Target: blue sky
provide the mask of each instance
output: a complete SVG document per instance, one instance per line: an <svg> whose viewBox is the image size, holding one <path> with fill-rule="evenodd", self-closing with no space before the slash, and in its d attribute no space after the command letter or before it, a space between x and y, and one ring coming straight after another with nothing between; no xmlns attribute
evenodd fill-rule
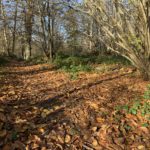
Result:
<svg viewBox="0 0 150 150"><path fill-rule="evenodd" d="M83 2L81 1L83 0L78 0L79 3Z"/></svg>

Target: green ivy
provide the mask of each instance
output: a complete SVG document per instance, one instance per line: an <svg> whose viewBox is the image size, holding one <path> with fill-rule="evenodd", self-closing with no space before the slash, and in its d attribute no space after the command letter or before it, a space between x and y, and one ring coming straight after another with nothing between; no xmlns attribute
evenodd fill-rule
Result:
<svg viewBox="0 0 150 150"><path fill-rule="evenodd" d="M132 103L133 104L129 106L129 105L118 106L115 108L117 112L118 111L125 110L126 112L134 115L137 115L137 113L142 113L140 114L144 117L145 116L148 118L146 119L150 119L150 100L149 102L150 98L150 86L149 84L146 91L145 91L143 96L142 97L143 99L142 100L140 99L141 100L136 100ZM144 99L145 100L147 101L141 101Z"/></svg>

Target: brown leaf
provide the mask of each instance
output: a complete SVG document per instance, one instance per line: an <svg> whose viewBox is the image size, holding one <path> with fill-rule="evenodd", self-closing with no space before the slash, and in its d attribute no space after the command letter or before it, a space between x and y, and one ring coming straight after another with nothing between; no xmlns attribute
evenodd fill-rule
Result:
<svg viewBox="0 0 150 150"><path fill-rule="evenodd" d="M65 142L68 143L71 141L71 136L70 135L66 135L65 138Z"/></svg>
<svg viewBox="0 0 150 150"><path fill-rule="evenodd" d="M144 127L140 127L139 129L146 134L149 134L149 132L148 128Z"/></svg>
<svg viewBox="0 0 150 150"><path fill-rule="evenodd" d="M21 150L25 150L25 146L22 142L18 141L17 141L12 145L12 149L14 150L17 149Z"/></svg>
<svg viewBox="0 0 150 150"><path fill-rule="evenodd" d="M32 143L31 145L31 149L33 150L39 148L40 146L36 143Z"/></svg>
<svg viewBox="0 0 150 150"><path fill-rule="evenodd" d="M125 139L123 138L114 138L114 142L118 145L122 145L124 143Z"/></svg>
<svg viewBox="0 0 150 150"><path fill-rule="evenodd" d="M138 123L137 123L133 120L129 120L131 121L131 125L137 127L138 127Z"/></svg>
<svg viewBox="0 0 150 150"><path fill-rule="evenodd" d="M62 144L64 143L64 140L63 139L59 134L58 137L57 137L59 142ZM67 142L66 141L66 143L67 143Z"/></svg>
<svg viewBox="0 0 150 150"><path fill-rule="evenodd" d="M0 138L4 138L6 136L7 132L6 130L2 130L1 132L0 130Z"/></svg>
<svg viewBox="0 0 150 150"><path fill-rule="evenodd" d="M6 122L6 116L2 113L0 113L0 121Z"/></svg>
<svg viewBox="0 0 150 150"><path fill-rule="evenodd" d="M136 148L138 148L138 150L145 150L145 146L144 145L140 145Z"/></svg>
<svg viewBox="0 0 150 150"><path fill-rule="evenodd" d="M94 147L98 145L98 143L96 139L93 139L92 142L92 144Z"/></svg>
<svg viewBox="0 0 150 150"><path fill-rule="evenodd" d="M94 132L96 132L98 128L96 127L92 127L92 129L90 129Z"/></svg>
<svg viewBox="0 0 150 150"><path fill-rule="evenodd" d="M48 115L44 112L42 112L41 115L42 118L46 118L47 116Z"/></svg>
<svg viewBox="0 0 150 150"><path fill-rule="evenodd" d="M9 91L10 96L11 95L15 95L15 91Z"/></svg>
<svg viewBox="0 0 150 150"><path fill-rule="evenodd" d="M4 145L2 149L3 150L12 150L12 146L9 144L10 145L6 144L8 145Z"/></svg>
<svg viewBox="0 0 150 150"><path fill-rule="evenodd" d="M97 123L103 123L105 120L103 118L99 117L96 118Z"/></svg>
<svg viewBox="0 0 150 150"><path fill-rule="evenodd" d="M0 122L0 129L1 131L4 124L3 122Z"/></svg>
<svg viewBox="0 0 150 150"><path fill-rule="evenodd" d="M38 128L38 130L40 133L44 133L46 131L42 128Z"/></svg>
<svg viewBox="0 0 150 150"><path fill-rule="evenodd" d="M4 109L2 108L0 108L0 112L4 112Z"/></svg>
<svg viewBox="0 0 150 150"><path fill-rule="evenodd" d="M42 147L41 150L47 150L47 148L46 147Z"/></svg>
<svg viewBox="0 0 150 150"><path fill-rule="evenodd" d="M31 137L30 135L30 140L33 142L40 143L41 142L41 138L36 135L32 135Z"/></svg>

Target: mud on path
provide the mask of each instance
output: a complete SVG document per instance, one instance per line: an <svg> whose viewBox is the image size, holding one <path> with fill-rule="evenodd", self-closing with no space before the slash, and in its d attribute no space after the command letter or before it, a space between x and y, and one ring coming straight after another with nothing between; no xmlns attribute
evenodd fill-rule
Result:
<svg viewBox="0 0 150 150"><path fill-rule="evenodd" d="M132 115L119 114L121 115L116 120L115 107L119 105L125 105L142 94L149 82L145 82L133 73L131 68L122 68L118 70L101 74L102 73L80 73L77 80L71 80L68 74L61 71L57 71L54 67L46 64L40 65L26 66L23 64L18 64L14 63L8 67L0 68L0 145L0 149L5 150L24 150L22 149L31 150L122 150L150 149L150 132L149 128L139 127L139 123L142 119ZM126 128L130 124L134 128L130 130Z"/></svg>

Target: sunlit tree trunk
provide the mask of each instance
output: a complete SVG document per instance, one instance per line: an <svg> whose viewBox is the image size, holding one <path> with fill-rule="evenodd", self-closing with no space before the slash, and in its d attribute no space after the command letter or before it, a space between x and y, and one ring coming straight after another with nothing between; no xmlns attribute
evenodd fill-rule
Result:
<svg viewBox="0 0 150 150"><path fill-rule="evenodd" d="M55 38L54 40L55 28L55 11L52 3L51 5L49 1L48 1L44 3L45 2L38 1L38 8L40 16L41 26L42 33L43 37L42 42L42 47L44 52L48 59L52 61L54 57L55 53L54 46Z"/></svg>
<svg viewBox="0 0 150 150"><path fill-rule="evenodd" d="M107 1L103 0L90 0L86 1L86 7L90 10L86 13L89 14L94 19L101 29L103 33L103 37L99 40L104 43L107 47L107 48L113 52L126 58L138 69L145 80L150 80L150 2L149 0L145 0L127 1L126 2L118 0L114 0L112 1L112 5L114 13L114 16L112 13L108 13ZM127 5L131 5L128 8Z"/></svg>
<svg viewBox="0 0 150 150"><path fill-rule="evenodd" d="M90 31L89 35L92 39L93 35L93 20L91 19L90 23L89 27L90 25L89 29L89 33ZM91 39L89 42L89 48L91 52L92 50L92 44L93 46Z"/></svg>
<svg viewBox="0 0 150 150"><path fill-rule="evenodd" d="M30 59L28 58L31 57L32 53L32 33L33 19L33 0L27 0L27 6L25 14L25 24L26 36L26 40L27 44L25 46L25 50L27 57L26 55L26 59Z"/></svg>
<svg viewBox="0 0 150 150"><path fill-rule="evenodd" d="M3 0L0 0L0 12L2 16L3 24L3 33L4 41L4 45L5 53L6 51L9 56L11 55L10 48L10 43L8 38L7 27L7 23L5 11L2 1Z"/></svg>
<svg viewBox="0 0 150 150"><path fill-rule="evenodd" d="M50 60L52 61L54 57L54 52L55 54L54 49L54 30L55 24L54 9L52 5L50 9L50 5L48 1L47 6L48 20L48 50L50 55L49 56Z"/></svg>

